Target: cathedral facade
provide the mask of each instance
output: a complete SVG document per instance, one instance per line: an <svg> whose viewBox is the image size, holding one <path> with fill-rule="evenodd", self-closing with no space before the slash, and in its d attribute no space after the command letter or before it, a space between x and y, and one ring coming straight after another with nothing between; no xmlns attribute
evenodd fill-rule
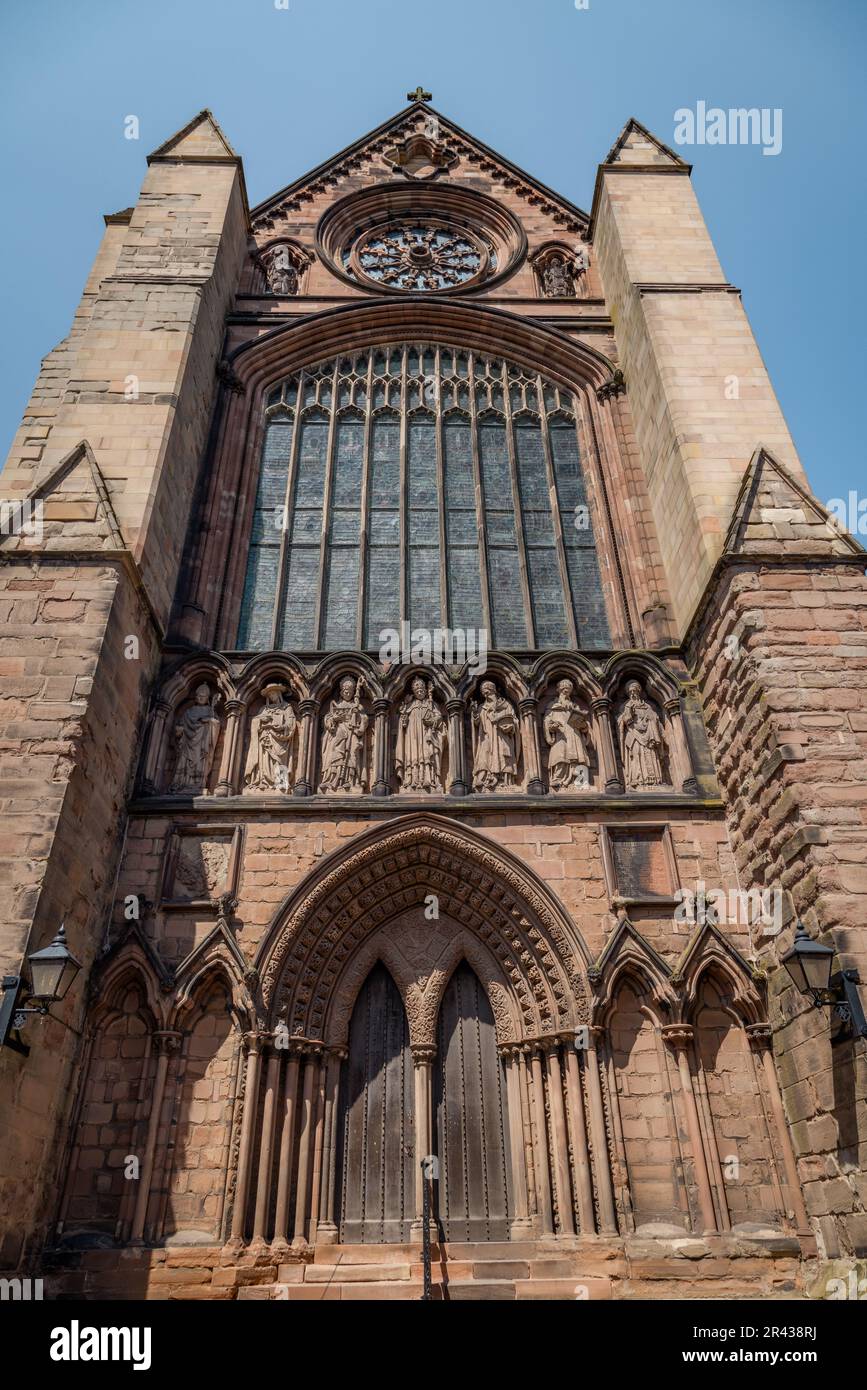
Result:
<svg viewBox="0 0 867 1390"><path fill-rule="evenodd" d="M137 205L112 215L69 335L46 359L3 475L3 497L29 517L0 540L4 1034L0 1057L0 1270L43 1273L54 1295L100 1298L420 1298L426 1240L433 1248L433 1295L455 1298L827 1297L867 1256L866 1075L856 971L867 964L867 590L864 552L812 496L740 302L720 267L681 158L632 120L600 166L588 215L436 112L420 88L397 116L255 208L248 207L242 163L207 110L153 153ZM801 994L786 962L799 924L856 992L850 1007ZM48 1012L26 1013L33 955L63 925L79 974Z"/></svg>

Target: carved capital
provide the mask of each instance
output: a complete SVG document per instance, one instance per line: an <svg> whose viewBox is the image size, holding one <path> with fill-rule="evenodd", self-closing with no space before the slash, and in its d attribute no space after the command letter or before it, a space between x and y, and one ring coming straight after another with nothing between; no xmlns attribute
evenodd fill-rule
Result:
<svg viewBox="0 0 867 1390"><path fill-rule="evenodd" d="M662 1026L662 1040L675 1051L686 1050L692 1043L694 1036L694 1029L689 1025L680 1023Z"/></svg>
<svg viewBox="0 0 867 1390"><path fill-rule="evenodd" d="M153 1045L158 1054L170 1055L179 1049L183 1036L180 1032L169 1030L156 1031L152 1036Z"/></svg>
<svg viewBox="0 0 867 1390"><path fill-rule="evenodd" d="M246 386L237 375L228 361L222 360L216 365L216 374L221 383L232 393L240 395L246 394Z"/></svg>
<svg viewBox="0 0 867 1390"><path fill-rule="evenodd" d="M751 1047L758 1052L771 1048L772 1043L772 1027L767 1021L746 1026L745 1030Z"/></svg>
<svg viewBox="0 0 867 1390"><path fill-rule="evenodd" d="M598 401L605 402L626 392L626 384L622 369L616 368L609 379L598 388L596 393Z"/></svg>
<svg viewBox="0 0 867 1390"><path fill-rule="evenodd" d="M413 1062L416 1067L426 1066L430 1066L435 1059L437 1051L435 1046L419 1044L412 1044L411 1049Z"/></svg>

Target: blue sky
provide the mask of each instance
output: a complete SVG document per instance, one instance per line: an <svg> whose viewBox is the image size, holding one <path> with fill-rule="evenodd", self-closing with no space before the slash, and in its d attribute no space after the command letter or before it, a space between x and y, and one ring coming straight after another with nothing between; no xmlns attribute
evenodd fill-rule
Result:
<svg viewBox="0 0 867 1390"><path fill-rule="evenodd" d="M711 146L679 151L694 164L693 181L727 276L742 289L748 314L814 489L823 500L867 486L863 438L865 279L864 271L867 3L862 0L590 0L586 10L569 0L322 0L250 0L4 0L0 21L2 142L7 215L0 222L5 327L0 378L0 426L4 457L44 354L66 334L102 232L102 214L134 203L145 169L145 155L207 105L244 161L251 203L260 201L403 107L406 92L420 83L432 91L434 107L589 211L596 167L630 114L672 144L677 108L697 106L782 108L783 150L770 158L755 146ZM141 140L124 139L124 117L139 116Z"/></svg>

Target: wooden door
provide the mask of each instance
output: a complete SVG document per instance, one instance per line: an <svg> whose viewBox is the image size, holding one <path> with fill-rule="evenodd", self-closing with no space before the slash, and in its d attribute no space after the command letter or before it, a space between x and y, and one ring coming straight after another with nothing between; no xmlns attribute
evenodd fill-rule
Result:
<svg viewBox="0 0 867 1390"><path fill-rule="evenodd" d="M434 1096L437 1128L437 1151L439 1159L438 1212L443 1238L454 1242L509 1240L509 1188L506 1098L501 1060L497 1050L494 1020L488 997L471 967L464 961L453 975L443 999L438 1026L438 1046Z"/></svg>
<svg viewBox="0 0 867 1390"><path fill-rule="evenodd" d="M360 993L351 1018L348 1059L343 1064L340 1091L340 1128L338 1134L339 1175L341 1198L340 1240L345 1243L397 1243L407 1241L414 1212L414 1160L413 1071L406 1016L399 991L384 966L376 964Z"/></svg>

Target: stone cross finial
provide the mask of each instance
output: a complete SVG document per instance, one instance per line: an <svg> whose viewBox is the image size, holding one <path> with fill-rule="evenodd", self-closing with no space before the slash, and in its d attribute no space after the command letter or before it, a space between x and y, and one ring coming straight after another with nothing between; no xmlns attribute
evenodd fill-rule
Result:
<svg viewBox="0 0 867 1390"><path fill-rule="evenodd" d="M419 85L415 91L407 92L407 99L412 102L425 102L432 99L432 93L426 91Z"/></svg>

